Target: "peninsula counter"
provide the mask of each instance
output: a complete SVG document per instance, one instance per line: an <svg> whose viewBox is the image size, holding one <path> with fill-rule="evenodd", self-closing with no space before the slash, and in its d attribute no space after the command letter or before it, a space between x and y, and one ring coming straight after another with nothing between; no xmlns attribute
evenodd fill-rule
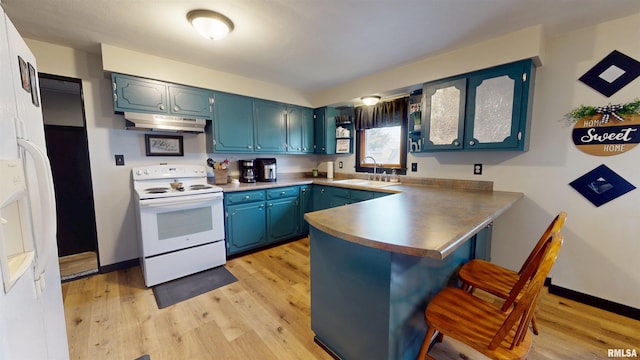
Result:
<svg viewBox="0 0 640 360"><path fill-rule="evenodd" d="M473 258L488 258L490 249L491 223L522 197L522 193L493 191L463 190L400 184L383 188L396 194L367 201L305 214L305 219L310 224L311 302L311 323L317 341L335 356L344 359L415 359L426 330L423 313L428 301L443 287L456 284L458 267Z"/></svg>

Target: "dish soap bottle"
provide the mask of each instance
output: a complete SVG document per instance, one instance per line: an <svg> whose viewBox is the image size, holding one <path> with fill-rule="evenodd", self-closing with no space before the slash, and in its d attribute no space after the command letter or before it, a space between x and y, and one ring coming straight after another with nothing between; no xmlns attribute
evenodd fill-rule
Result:
<svg viewBox="0 0 640 360"><path fill-rule="evenodd" d="M390 182L394 182L395 183L399 182L399 179L395 169L392 170L391 178Z"/></svg>

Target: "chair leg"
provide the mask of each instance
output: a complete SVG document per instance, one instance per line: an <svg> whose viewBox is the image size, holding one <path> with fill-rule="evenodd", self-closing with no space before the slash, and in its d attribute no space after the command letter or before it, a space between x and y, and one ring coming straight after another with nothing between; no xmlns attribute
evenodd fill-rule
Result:
<svg viewBox="0 0 640 360"><path fill-rule="evenodd" d="M435 332L435 328L433 326L429 326L429 328L426 334L423 342L418 356L418 360L424 360L427 355L430 346L431 340L433 337ZM429 360L432 357L428 357ZM440 335L437 336L440 337Z"/></svg>
<svg viewBox="0 0 640 360"><path fill-rule="evenodd" d="M537 325L536 318L535 314L533 314L531 319L532 331L535 335L538 335L538 329Z"/></svg>

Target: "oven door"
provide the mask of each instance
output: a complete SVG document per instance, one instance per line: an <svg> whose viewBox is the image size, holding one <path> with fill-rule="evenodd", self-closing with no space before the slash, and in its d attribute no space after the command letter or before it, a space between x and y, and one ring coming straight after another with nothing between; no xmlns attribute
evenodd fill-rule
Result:
<svg viewBox="0 0 640 360"><path fill-rule="evenodd" d="M141 199L139 203L142 256L147 257L214 242L224 240L224 225L223 192L152 199Z"/></svg>

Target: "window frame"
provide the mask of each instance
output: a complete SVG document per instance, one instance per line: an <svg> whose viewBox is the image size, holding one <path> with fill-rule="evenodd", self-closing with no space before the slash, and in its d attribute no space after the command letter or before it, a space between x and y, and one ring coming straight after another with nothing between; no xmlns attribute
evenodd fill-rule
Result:
<svg viewBox="0 0 640 360"><path fill-rule="evenodd" d="M393 170L396 170L396 174L401 175L406 175L407 169L406 162L407 164L407 157L408 119L404 118L401 123L400 140L400 165L392 164L383 164L377 167L377 173L380 174L385 171L390 175ZM373 173L374 168L373 164L367 164L363 163L365 138L364 134L366 130L362 129L356 131L356 173L362 172L369 173Z"/></svg>

